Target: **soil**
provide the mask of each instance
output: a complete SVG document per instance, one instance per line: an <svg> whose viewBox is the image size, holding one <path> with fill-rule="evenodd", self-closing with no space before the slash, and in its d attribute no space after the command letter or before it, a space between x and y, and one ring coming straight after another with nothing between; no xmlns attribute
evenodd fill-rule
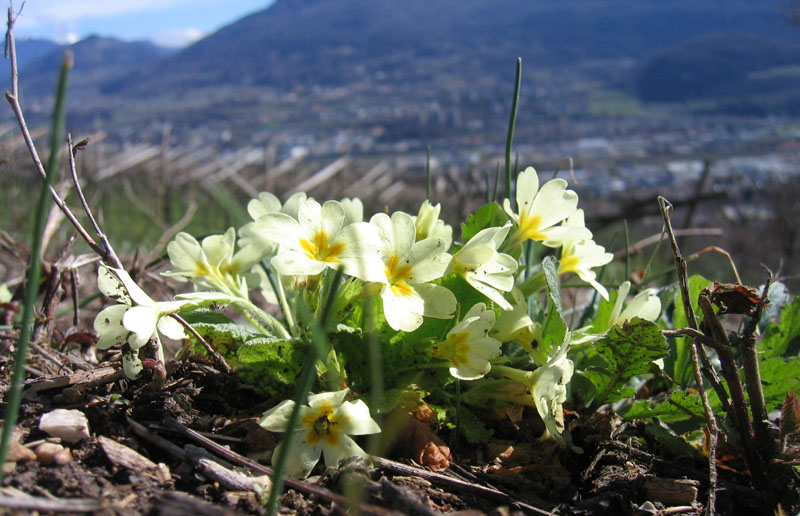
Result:
<svg viewBox="0 0 800 516"><path fill-rule="evenodd" d="M235 375L221 373L208 364L194 362L170 363L167 381L159 388L148 371L139 382L126 381L113 361L83 371L55 351L43 350L50 358L32 351L29 370L53 374L33 374L26 384L19 418L20 442L30 448L53 438L38 428L41 415L57 408L75 409L86 415L91 435L74 443L60 443L71 451L71 458L48 464L44 458L6 464L0 506L5 513L144 514L265 514L264 494L252 489L253 478L270 473L268 457L275 444L274 437L255 423L262 412L276 403L240 382ZM363 514L562 514L583 515L606 514L702 514L708 502L709 464L701 452L679 446L667 446L644 422L626 422L602 411L586 416L567 410L567 423L579 453L535 436L540 430L534 411L517 414L515 424L506 415L495 422L493 440L484 446L449 441L451 457L433 467L449 466L436 473L414 462L424 455L399 446L388 459L351 460L336 469L319 466L308 480L290 480L279 503L281 514L335 514L355 503ZM770 472L770 487L754 488L735 455L719 462L715 508L718 514L775 514L777 501L788 515L800 509L797 474L788 466ZM446 455L449 435L438 428L441 439L430 444ZM5 355L1 360L6 388L10 361ZM60 357L64 362L57 368L51 359Z"/></svg>

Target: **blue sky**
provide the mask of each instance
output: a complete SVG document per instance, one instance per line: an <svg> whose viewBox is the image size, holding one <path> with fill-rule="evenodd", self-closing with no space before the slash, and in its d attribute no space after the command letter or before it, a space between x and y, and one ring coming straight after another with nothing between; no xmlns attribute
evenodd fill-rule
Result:
<svg viewBox="0 0 800 516"><path fill-rule="evenodd" d="M30 37L46 38L60 42L73 42L93 34L114 37L127 40L149 40L165 46L183 46L253 12L260 10L271 4L273 0L27 0L16 23L17 38ZM22 5L21 0L14 0L15 9Z"/></svg>

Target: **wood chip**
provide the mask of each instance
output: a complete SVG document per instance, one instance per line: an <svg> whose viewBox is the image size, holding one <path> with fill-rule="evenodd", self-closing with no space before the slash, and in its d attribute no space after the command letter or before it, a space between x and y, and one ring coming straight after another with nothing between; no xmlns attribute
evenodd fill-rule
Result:
<svg viewBox="0 0 800 516"><path fill-rule="evenodd" d="M129 447L124 445L104 436L99 436L98 442L111 463L118 467L122 467L136 473L143 473L153 478L163 485L171 482L171 477L168 470L164 464L156 464L150 460Z"/></svg>
<svg viewBox="0 0 800 516"><path fill-rule="evenodd" d="M666 506L685 505L691 505L695 503L697 498L699 482L695 480L687 479L649 478L644 480L644 485L648 499L660 502Z"/></svg>

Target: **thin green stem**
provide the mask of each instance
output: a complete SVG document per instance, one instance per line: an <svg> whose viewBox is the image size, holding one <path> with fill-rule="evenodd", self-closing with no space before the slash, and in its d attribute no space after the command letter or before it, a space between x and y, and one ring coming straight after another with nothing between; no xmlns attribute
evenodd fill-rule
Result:
<svg viewBox="0 0 800 516"><path fill-rule="evenodd" d="M505 184L506 190L505 195L510 200L512 199L511 184L511 154L512 144L517 114L521 83L522 61L521 57L517 58L516 70L515 87L506 141L505 166Z"/></svg>
<svg viewBox="0 0 800 516"><path fill-rule="evenodd" d="M262 259L260 263L278 299L280 307L289 330L292 335L297 336L297 328L293 312L289 306L283 286L282 282L279 277L276 276L271 266L266 259Z"/></svg>
<svg viewBox="0 0 800 516"><path fill-rule="evenodd" d="M294 431L298 424L300 407L306 403L307 397L313 385L316 371L316 363L325 356L325 349L327 345L327 333L325 329L326 320L322 318L318 321L314 319L309 308L302 299L298 299L298 315L310 330L310 344L305 364L298 381L294 400L295 404L291 413L286 427L288 434ZM292 440L287 437L284 441L281 451L277 458L273 480L273 485L267 503L267 516L273 516L277 515L279 498L283 488L286 466L291 455L291 446ZM331 292L331 296L335 295L335 288Z"/></svg>
<svg viewBox="0 0 800 516"><path fill-rule="evenodd" d="M2 435L0 442L0 464L5 464L11 437L18 417L25 371L27 351L31 336L36 300L38 296L41 267L42 243L47 216L51 203L50 190L58 174L61 145L64 135L66 96L69 73L72 66L72 56L68 53L65 57L60 70L53 117L50 150L47 168L46 180L42 187L35 214L31 255L27 278L19 340L16 348L14 372L8 396ZM0 480L2 480L3 471L0 471ZM9 21L9 32L13 23Z"/></svg>
<svg viewBox="0 0 800 516"><path fill-rule="evenodd" d="M429 145L427 146L426 165L426 198L430 203L431 197L431 169L430 164L431 150L431 146Z"/></svg>
<svg viewBox="0 0 800 516"><path fill-rule="evenodd" d="M526 371L502 365L493 365L490 373L494 376L499 375L526 386L531 389L531 385L533 376L533 371Z"/></svg>
<svg viewBox="0 0 800 516"><path fill-rule="evenodd" d="M492 195L490 201L493 201L497 199L497 193L499 181L500 167L499 163L497 163L494 183L492 191Z"/></svg>

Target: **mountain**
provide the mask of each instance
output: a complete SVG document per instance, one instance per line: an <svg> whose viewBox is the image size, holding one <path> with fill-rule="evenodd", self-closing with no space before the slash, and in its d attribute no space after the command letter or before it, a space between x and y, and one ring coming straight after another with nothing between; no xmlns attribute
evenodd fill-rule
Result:
<svg viewBox="0 0 800 516"><path fill-rule="evenodd" d="M17 56L18 66L20 69L25 67L31 62L43 56L51 53L57 50L61 46L50 40L30 38L25 38L16 41ZM6 61L0 68L0 81L6 83L10 77L10 66Z"/></svg>
<svg viewBox="0 0 800 516"><path fill-rule="evenodd" d="M158 61L168 55L169 51L148 42L140 41L128 42L100 36L91 36L70 45L56 47L34 59L28 58L25 64L20 63L20 76L22 93L32 97L45 97L54 94L59 71L66 50L72 51L75 66L70 74L69 89L70 98L83 101L96 95L101 85L129 76L136 71L146 67L155 65ZM23 49L19 49L20 56Z"/></svg>
<svg viewBox="0 0 800 516"><path fill-rule="evenodd" d="M640 59L700 35L727 32L743 32L800 42L800 31L780 29L788 25L772 2L700 0L559 0L402 0L277 0L272 6L233 23L158 63L153 69L134 74L129 81L107 86L107 93L127 93L147 91L154 80L166 89L183 89L222 84L261 85L287 90L296 85L332 85L353 83L380 73L402 80L425 79L418 63L435 62L438 73L470 76L474 73L508 73L509 62L521 55L528 66L569 66L579 60L625 57Z"/></svg>

